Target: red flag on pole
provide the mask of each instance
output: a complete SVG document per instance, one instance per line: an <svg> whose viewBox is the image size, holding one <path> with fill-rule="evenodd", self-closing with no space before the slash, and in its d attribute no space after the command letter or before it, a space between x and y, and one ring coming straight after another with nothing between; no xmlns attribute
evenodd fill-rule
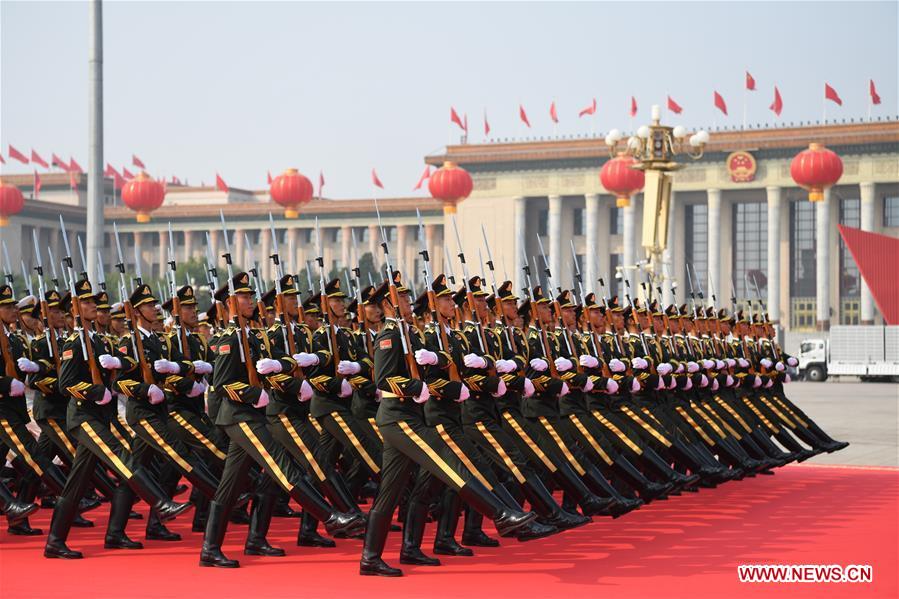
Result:
<svg viewBox="0 0 899 599"><path fill-rule="evenodd" d="M107 162L106 168L104 172L104 176L111 177L118 175L118 173L114 167L113 167L108 163Z"/></svg>
<svg viewBox="0 0 899 599"><path fill-rule="evenodd" d="M490 126L487 117L486 111L485 109L484 116L484 132L485 136L488 136L490 132Z"/></svg>
<svg viewBox="0 0 899 599"><path fill-rule="evenodd" d="M382 189L384 189L384 187L377 174L374 168L373 168L371 172L372 181L374 185Z"/></svg>
<svg viewBox="0 0 899 599"><path fill-rule="evenodd" d="M32 197L36 199L39 195L41 187L41 180L39 175L35 169L34 171L34 175L33 190Z"/></svg>
<svg viewBox="0 0 899 599"><path fill-rule="evenodd" d="M0 164L6 164L6 162L2 155L2 153L0 153Z"/></svg>
<svg viewBox="0 0 899 599"><path fill-rule="evenodd" d="M631 117L635 117L637 113L638 109L637 101L636 100L632 95L631 100L630 115Z"/></svg>
<svg viewBox="0 0 899 599"><path fill-rule="evenodd" d="M595 115L597 107L597 102L595 98L593 98L592 103L585 108L581 110L578 114L579 118L587 115Z"/></svg>
<svg viewBox="0 0 899 599"><path fill-rule="evenodd" d="M825 98L832 101L838 105L842 106L842 101L837 92L834 88L829 85L830 84L825 83Z"/></svg>
<svg viewBox="0 0 899 599"><path fill-rule="evenodd" d="M714 91L714 104L716 108L717 108L726 116L728 115L727 108L724 98L716 91Z"/></svg>
<svg viewBox="0 0 899 599"><path fill-rule="evenodd" d="M130 180L134 178L134 175L126 168L128 167L123 167L121 172L122 176L126 181Z"/></svg>
<svg viewBox="0 0 899 599"><path fill-rule="evenodd" d="M59 168L66 172L70 171L69 164L64 161L60 158L53 152L51 160L51 165Z"/></svg>
<svg viewBox="0 0 899 599"><path fill-rule="evenodd" d="M13 147L14 146L9 145L9 149L8 153L9 157L17 160L24 164L28 164L30 160L26 156Z"/></svg>
<svg viewBox="0 0 899 599"><path fill-rule="evenodd" d="M869 80L869 92L871 99L871 103L875 105L879 105L881 103L881 99L876 90L875 84L873 80Z"/></svg>
<svg viewBox="0 0 899 599"><path fill-rule="evenodd" d="M222 178L217 172L215 181L216 189L220 191L226 192L230 191L227 185Z"/></svg>
<svg viewBox="0 0 899 599"><path fill-rule="evenodd" d="M319 181L319 199L323 198L322 197L322 190L325 183L325 180L323 175L323 171L320 170Z"/></svg>
<svg viewBox="0 0 899 599"><path fill-rule="evenodd" d="M422 186L425 180L427 180L430 176L430 165L427 165L425 169L413 190L419 190Z"/></svg>
<svg viewBox="0 0 899 599"><path fill-rule="evenodd" d="M467 117L467 113L465 113L463 119L464 126L463 128L467 136L468 130L468 124Z"/></svg>
<svg viewBox="0 0 899 599"><path fill-rule="evenodd" d="M132 156L132 162L133 166L135 166L139 168L144 169L146 168L143 162L134 154Z"/></svg>
<svg viewBox="0 0 899 599"><path fill-rule="evenodd" d="M125 178L123 176L113 169L112 174L115 189L120 190L125 186L126 182Z"/></svg>
<svg viewBox="0 0 899 599"><path fill-rule="evenodd" d="M681 114L683 108L673 100L670 95L667 98L667 106L668 110L676 114Z"/></svg>
<svg viewBox="0 0 899 599"><path fill-rule="evenodd" d="M756 83L754 79L750 73L746 70L745 77L745 86L747 90L754 91L756 90Z"/></svg>
<svg viewBox="0 0 899 599"><path fill-rule="evenodd" d="M772 103L769 107L777 116L781 115L783 104L781 95L776 85L774 88L774 99Z"/></svg>
<svg viewBox="0 0 899 599"><path fill-rule="evenodd" d="M270 185L272 184L273 180L270 171L267 171L267 184Z"/></svg>
<svg viewBox="0 0 899 599"><path fill-rule="evenodd" d="M450 119L451 117L451 122L456 124L459 128L465 131L466 129L460 117L453 107L451 107L451 112Z"/></svg>
<svg viewBox="0 0 899 599"><path fill-rule="evenodd" d="M83 170L73 157L70 157L70 162L69 167L70 171L76 172L80 174L83 173Z"/></svg>
<svg viewBox="0 0 899 599"><path fill-rule="evenodd" d="M519 109L519 116L521 121L529 128L531 127L526 113L524 107L523 109L523 105L520 104Z"/></svg>
<svg viewBox="0 0 899 599"><path fill-rule="evenodd" d="M556 124L559 122L556 107L555 101L554 100L551 104L550 111L550 116L552 121Z"/></svg>
<svg viewBox="0 0 899 599"><path fill-rule="evenodd" d="M77 183L75 177L75 171L69 171L69 179L70 189L72 190L76 190L77 188Z"/></svg>
<svg viewBox="0 0 899 599"><path fill-rule="evenodd" d="M46 169L50 168L47 163L36 151L32 149L31 154L31 161L35 164L39 165Z"/></svg>

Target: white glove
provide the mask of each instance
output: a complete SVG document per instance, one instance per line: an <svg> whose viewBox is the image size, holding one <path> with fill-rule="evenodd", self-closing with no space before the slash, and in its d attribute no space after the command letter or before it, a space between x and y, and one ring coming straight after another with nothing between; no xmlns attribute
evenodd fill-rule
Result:
<svg viewBox="0 0 899 599"><path fill-rule="evenodd" d="M671 381L668 386L668 390L672 390L676 389L677 385L677 380L675 377L671 377Z"/></svg>
<svg viewBox="0 0 899 599"><path fill-rule="evenodd" d="M192 387L191 391L187 394L190 398L201 396L206 391L206 386L202 383L195 382Z"/></svg>
<svg viewBox="0 0 899 599"><path fill-rule="evenodd" d="M714 368L715 364L716 363L712 360L708 359L704 359L701 361L703 369L710 369Z"/></svg>
<svg viewBox="0 0 899 599"><path fill-rule="evenodd" d="M626 366L623 362L616 358L609 361L609 367L612 372L618 373L626 371Z"/></svg>
<svg viewBox="0 0 899 599"><path fill-rule="evenodd" d="M736 363L742 368L748 368L750 364L747 360L743 358L739 358Z"/></svg>
<svg viewBox="0 0 899 599"><path fill-rule="evenodd" d="M378 389L376 389L376 394L375 399L376 403L380 403L381 402L383 398L383 394L382 390Z"/></svg>
<svg viewBox="0 0 899 599"><path fill-rule="evenodd" d="M155 371L161 374L176 374L180 373L180 367L177 363L164 359L159 359L154 361L153 367Z"/></svg>
<svg viewBox="0 0 899 599"><path fill-rule="evenodd" d="M275 373L280 373L282 369L281 363L277 360L266 358L259 359L256 364L256 369L259 374L265 375Z"/></svg>
<svg viewBox="0 0 899 599"><path fill-rule="evenodd" d="M685 365L681 362L682 363L678 363L678 366L674 373L681 374L685 371Z"/></svg>
<svg viewBox="0 0 899 599"><path fill-rule="evenodd" d="M787 360L787 364L792 367L794 367L798 366L798 362L799 363L797 358L790 356Z"/></svg>
<svg viewBox="0 0 899 599"><path fill-rule="evenodd" d="M420 365L436 365L438 362L438 357L436 353L425 349L418 349L414 354L416 363Z"/></svg>
<svg viewBox="0 0 899 599"><path fill-rule="evenodd" d="M592 378L588 377L586 382L583 388L583 392L587 393L591 392L594 388L594 384Z"/></svg>
<svg viewBox="0 0 899 599"><path fill-rule="evenodd" d="M667 389L664 379L660 376L657 383L656 390L659 391Z"/></svg>
<svg viewBox="0 0 899 599"><path fill-rule="evenodd" d="M715 363L715 367L717 370L721 370L725 368L726 367L726 363L722 360L717 360L716 358Z"/></svg>
<svg viewBox="0 0 899 599"><path fill-rule="evenodd" d="M24 395L25 391L25 385L20 381L16 379L12 379L10 385L10 390L9 392L10 396L20 396Z"/></svg>
<svg viewBox="0 0 899 599"><path fill-rule="evenodd" d="M727 387L731 388L734 386L735 380L731 375L727 375L726 378L726 383L725 383Z"/></svg>
<svg viewBox="0 0 899 599"><path fill-rule="evenodd" d="M500 359L495 361L495 365L497 372L501 374L511 372L517 369L517 365L515 361L511 360Z"/></svg>
<svg viewBox="0 0 899 599"><path fill-rule="evenodd" d="M492 393L491 395L496 398L502 397L506 393L507 389L505 382L500 378L497 388L496 392Z"/></svg>
<svg viewBox="0 0 899 599"><path fill-rule="evenodd" d="M697 372L699 370L699 366L696 362L690 361L687 364L687 372L692 374L693 373Z"/></svg>
<svg viewBox="0 0 899 599"><path fill-rule="evenodd" d="M764 386L766 389L772 387L773 385L773 381L772 379L768 379L765 384Z"/></svg>
<svg viewBox="0 0 899 599"><path fill-rule="evenodd" d="M300 394L299 398L301 402L305 402L309 401L312 397L313 393L313 387L304 379L301 383Z"/></svg>
<svg viewBox="0 0 899 599"><path fill-rule="evenodd" d="M337 369L337 373L344 376L349 376L357 374L361 371L361 367L359 363L353 361L341 360L338 364Z"/></svg>
<svg viewBox="0 0 899 599"><path fill-rule="evenodd" d="M731 368L735 367L737 361L731 358L727 358L725 361L728 367Z"/></svg>
<svg viewBox="0 0 899 599"><path fill-rule="evenodd" d="M39 370L39 365L25 357L20 357L17 361L17 365L19 370L25 373L37 373Z"/></svg>
<svg viewBox="0 0 899 599"><path fill-rule="evenodd" d="M791 378L789 374L787 373L785 376L784 383L789 383L791 382Z"/></svg>
<svg viewBox="0 0 899 599"><path fill-rule="evenodd" d="M641 388L639 380L637 378L633 378L631 382L631 392L634 393L639 392Z"/></svg>
<svg viewBox="0 0 899 599"><path fill-rule="evenodd" d="M292 355L292 357L297 363L299 367L306 368L312 366L318 365L319 361L318 355L304 352L300 352L300 353Z"/></svg>
<svg viewBox="0 0 899 599"><path fill-rule="evenodd" d="M772 367L773 363L770 359L766 358L763 358L760 362L762 366L766 368L766 369L770 369Z"/></svg>
<svg viewBox="0 0 899 599"><path fill-rule="evenodd" d="M538 372L542 372L546 371L548 367L548 363L542 358L535 358L531 359L529 363L532 369Z"/></svg>
<svg viewBox="0 0 899 599"><path fill-rule="evenodd" d="M606 385L606 392L609 394L616 394L619 388L619 384L613 378L608 378Z"/></svg>
<svg viewBox="0 0 899 599"><path fill-rule="evenodd" d="M259 398L257 402L252 407L259 408L263 408L267 406L269 402L269 397L266 391L262 390Z"/></svg>
<svg viewBox="0 0 899 599"><path fill-rule="evenodd" d="M565 372L573 368L573 364L571 360L563 357L558 357L560 358L555 359L554 363L558 372Z"/></svg>
<svg viewBox="0 0 899 599"><path fill-rule="evenodd" d="M430 396L429 390L426 384L422 384L422 389L419 395L413 398L413 402L420 404L427 402Z"/></svg>
<svg viewBox="0 0 899 599"><path fill-rule="evenodd" d="M570 390L567 384L568 383L563 382L562 385L561 390L559 394L559 397L565 396L565 395L569 394Z"/></svg>
<svg viewBox="0 0 899 599"><path fill-rule="evenodd" d="M101 367L107 370L113 370L122 368L121 360L108 354L102 354L98 357Z"/></svg>
<svg viewBox="0 0 899 599"><path fill-rule="evenodd" d="M717 391L719 388L719 384L717 379L712 379L711 390L713 392Z"/></svg>
<svg viewBox="0 0 899 599"><path fill-rule="evenodd" d="M579 357L579 362L581 366L588 368L594 368L598 367L599 363L598 359L593 356L585 354Z"/></svg>
<svg viewBox="0 0 899 599"><path fill-rule="evenodd" d="M691 378L687 378L687 381L684 388L685 391L692 389L693 385L692 380Z"/></svg>
<svg viewBox="0 0 899 599"><path fill-rule="evenodd" d="M487 361L482 357L472 353L464 356L463 361L465 366L469 368L482 369L487 368Z"/></svg>
<svg viewBox="0 0 899 599"><path fill-rule="evenodd" d="M762 385L761 378L757 375L754 377L753 388L758 388Z"/></svg>
<svg viewBox="0 0 899 599"><path fill-rule="evenodd" d="M535 392L535 388L533 382L528 378L524 378L524 384L523 397L531 397Z"/></svg>
<svg viewBox="0 0 899 599"><path fill-rule="evenodd" d="M339 393L339 397L343 398L348 397L353 394L353 388L347 380L343 379L341 382L341 388Z"/></svg>
<svg viewBox="0 0 899 599"><path fill-rule="evenodd" d="M668 363L660 363L657 367L657 373L662 376L665 376L671 373L673 369L672 365Z"/></svg>
<svg viewBox="0 0 899 599"><path fill-rule="evenodd" d="M466 385L462 384L460 391L459 397L455 402L461 402L465 401L470 398L470 390Z"/></svg>
<svg viewBox="0 0 899 599"><path fill-rule="evenodd" d="M105 405L111 402L112 400L112 395L111 393L108 389L104 389L104 394L102 398L98 403L97 401L97 405Z"/></svg>
<svg viewBox="0 0 899 599"><path fill-rule="evenodd" d="M148 389L147 393L148 397L148 400L151 405L158 405L164 401L164 395L163 391L159 387L154 384L151 384ZM195 397L192 395L188 394L189 397Z"/></svg>
<svg viewBox="0 0 899 599"><path fill-rule="evenodd" d="M207 362L200 360L193 360L194 372L199 375L211 374L213 369L211 364Z"/></svg>
<svg viewBox="0 0 899 599"><path fill-rule="evenodd" d="M708 386L709 385L709 381L708 377L704 374L702 374L701 377L700 388L704 388Z"/></svg>
<svg viewBox="0 0 899 599"><path fill-rule="evenodd" d="M778 361L775 365L775 370L779 372L781 372L785 371L785 366L782 362Z"/></svg>
<svg viewBox="0 0 899 599"><path fill-rule="evenodd" d="M648 362L644 358L634 357L631 363L633 368L642 370L648 368Z"/></svg>

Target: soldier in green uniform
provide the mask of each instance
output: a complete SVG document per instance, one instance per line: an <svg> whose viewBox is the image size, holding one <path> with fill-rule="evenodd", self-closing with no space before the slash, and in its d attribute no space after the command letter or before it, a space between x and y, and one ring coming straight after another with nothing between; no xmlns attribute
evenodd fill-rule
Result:
<svg viewBox="0 0 899 599"><path fill-rule="evenodd" d="M229 286L235 296L228 298L235 313L230 316L239 327L231 326L217 340L218 353L214 366L213 389L222 401L215 422L222 427L231 440L222 477L210 510L199 565L231 568L240 566L237 561L228 559L221 551L229 511L242 490L251 460L259 464L274 481L315 517L324 522L329 534L358 534L366 524L362 516L335 511L305 479L301 471L293 463L283 447L273 439L268 429L265 409L269 402L269 391L272 387L271 377L292 372L297 366L296 361L273 347L265 331L254 330L244 324L250 320L256 307L249 284L249 274L241 272L233 276ZM274 554L266 542L258 547L247 546L244 551ZM217 297L224 297L229 293L223 289L216 292Z"/></svg>
<svg viewBox="0 0 899 599"><path fill-rule="evenodd" d="M173 518L189 508L190 504L173 502L146 469L134 464L133 456L122 447L110 429L111 415L106 406L112 402L112 371L102 366L103 361L109 364L114 357L107 353L108 347L100 336L87 330L76 330L62 345L59 387L70 398L67 413L67 428L78 440L75 458L63 491L56 504L44 554L48 558L78 559L83 555L66 547L66 540L80 501L87 489L99 460L120 479L115 492L104 546L111 548L132 545L123 532L129 514L134 492L156 510L162 521ZM79 303L79 317L87 328L96 318L96 301L89 281L85 279L74 284L74 302ZM123 373L137 367L137 363L123 355L119 360Z"/></svg>

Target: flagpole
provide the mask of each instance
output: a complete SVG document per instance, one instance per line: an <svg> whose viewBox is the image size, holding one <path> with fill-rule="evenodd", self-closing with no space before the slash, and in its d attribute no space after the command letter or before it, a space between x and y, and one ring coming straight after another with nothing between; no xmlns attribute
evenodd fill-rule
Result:
<svg viewBox="0 0 899 599"><path fill-rule="evenodd" d="M870 122L872 118L873 103L873 99L870 87L873 80L869 80L869 86L867 114L867 120Z"/></svg>
<svg viewBox="0 0 899 599"><path fill-rule="evenodd" d="M746 81L744 81L743 90L743 111L742 130L745 131L747 126L747 103L748 99L747 94L747 88Z"/></svg>

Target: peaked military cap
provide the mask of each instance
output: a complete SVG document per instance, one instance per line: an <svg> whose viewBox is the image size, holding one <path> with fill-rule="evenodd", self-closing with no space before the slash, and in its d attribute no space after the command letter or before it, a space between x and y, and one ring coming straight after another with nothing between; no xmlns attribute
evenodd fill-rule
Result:
<svg viewBox="0 0 899 599"><path fill-rule="evenodd" d="M309 314L321 314L321 294L317 293L308 297L303 303L302 305L304 313Z"/></svg>
<svg viewBox="0 0 899 599"><path fill-rule="evenodd" d="M478 276L474 276L469 279L469 286L471 290L474 297L485 297L489 295L488 291L484 290L484 281L482 277Z"/></svg>
<svg viewBox="0 0 899 599"><path fill-rule="evenodd" d="M496 293L497 297L500 301L515 301L517 302L519 298L515 294L513 290L513 285L512 281L504 281L500 286Z"/></svg>
<svg viewBox="0 0 899 599"><path fill-rule="evenodd" d="M198 315L198 324L200 325L209 324L210 321L209 316L207 312L200 312Z"/></svg>
<svg viewBox="0 0 899 599"><path fill-rule="evenodd" d="M388 287L386 283L377 287L371 286L367 286L361 293L363 300L363 305L371 304L374 305L379 305L387 297L388 291Z"/></svg>
<svg viewBox="0 0 899 599"><path fill-rule="evenodd" d="M116 319L125 319L124 304L121 302L117 302L111 305L111 318Z"/></svg>
<svg viewBox="0 0 899 599"><path fill-rule="evenodd" d="M453 294L452 290L448 287L447 283L447 279L445 275L441 273L437 275L435 279L432 282L431 287L436 297L440 297L446 295L451 295Z"/></svg>
<svg viewBox="0 0 899 599"><path fill-rule="evenodd" d="M358 313L357 311L358 305L358 301L354 298L347 306L347 317L351 320L357 320Z"/></svg>
<svg viewBox="0 0 899 599"><path fill-rule="evenodd" d="M517 313L521 316L525 318L530 318L531 300L526 298L517 308Z"/></svg>
<svg viewBox="0 0 899 599"><path fill-rule="evenodd" d="M609 309L615 313L619 313L625 309L619 305L619 299L618 295L613 295L610 299L608 303Z"/></svg>
<svg viewBox="0 0 899 599"><path fill-rule="evenodd" d="M97 305L97 309L104 310L110 310L109 297L107 291L101 291L94 295L94 298Z"/></svg>
<svg viewBox="0 0 899 599"><path fill-rule="evenodd" d="M261 300L263 304L266 308L266 310L274 310L274 306L276 297L276 290L273 288L263 294Z"/></svg>
<svg viewBox="0 0 899 599"><path fill-rule="evenodd" d="M464 305L467 299L467 290L465 286L463 286L453 294L453 299L456 305L460 307Z"/></svg>
<svg viewBox="0 0 899 599"><path fill-rule="evenodd" d="M341 287L340 278L334 278L326 284L325 289L325 293L328 298L347 298L346 294L342 291Z"/></svg>
<svg viewBox="0 0 899 599"><path fill-rule="evenodd" d="M403 284L402 275L400 271L394 270L392 273L392 277L393 283L396 287L398 293L411 293L410 289Z"/></svg>
<svg viewBox="0 0 899 599"><path fill-rule="evenodd" d="M21 310L26 312L34 308L37 304L37 299L32 295L26 295L26 296L17 301L17 307Z"/></svg>
<svg viewBox="0 0 899 599"><path fill-rule="evenodd" d="M560 308L563 309L575 308L577 307L570 290L564 290L555 298L559 303Z"/></svg>
<svg viewBox="0 0 899 599"><path fill-rule="evenodd" d="M280 280L280 286L282 295L298 295L299 291L296 285L296 280L294 275L290 274L285 274Z"/></svg>
<svg viewBox="0 0 899 599"><path fill-rule="evenodd" d="M584 299L584 307L587 309L597 309L603 307L596 302L596 294L592 292L586 295Z"/></svg>
<svg viewBox="0 0 899 599"><path fill-rule="evenodd" d="M428 296L426 293L422 293L416 300L413 305L413 313L419 316L423 316L429 309Z"/></svg>
<svg viewBox="0 0 899 599"><path fill-rule="evenodd" d="M94 300L93 295L92 288L91 284L88 279L81 279L75 283L75 291L77 299L82 300Z"/></svg>
<svg viewBox="0 0 899 599"><path fill-rule="evenodd" d="M669 320L679 318L680 314L678 309L676 305L671 304L666 308L664 313L669 317Z"/></svg>
<svg viewBox="0 0 899 599"><path fill-rule="evenodd" d="M72 298L71 293L67 291L61 298L59 304L61 309L66 312L70 311L72 307Z"/></svg>
<svg viewBox="0 0 899 599"><path fill-rule="evenodd" d="M54 307L59 306L61 299L61 295L56 289L52 289L45 292L44 297L48 307Z"/></svg>
<svg viewBox="0 0 899 599"><path fill-rule="evenodd" d="M0 286L0 305L13 304L15 303L15 300L12 288L9 284L4 284Z"/></svg>
<svg viewBox="0 0 899 599"><path fill-rule="evenodd" d="M153 295L150 286L146 284L139 284L132 293L129 299L133 307L137 308L141 305L148 303L156 302L157 300Z"/></svg>

